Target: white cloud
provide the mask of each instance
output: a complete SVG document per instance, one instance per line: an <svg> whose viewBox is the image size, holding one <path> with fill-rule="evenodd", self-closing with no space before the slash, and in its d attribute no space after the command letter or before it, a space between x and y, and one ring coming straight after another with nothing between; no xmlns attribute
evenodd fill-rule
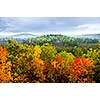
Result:
<svg viewBox="0 0 100 100"><path fill-rule="evenodd" d="M100 24L81 24L83 25L79 25L74 28L79 29L92 30L100 30Z"/></svg>
<svg viewBox="0 0 100 100"><path fill-rule="evenodd" d="M73 26L73 30L72 33L77 35L86 34L93 34L100 33L100 24L98 23L92 23L88 24L81 24L74 27Z"/></svg>

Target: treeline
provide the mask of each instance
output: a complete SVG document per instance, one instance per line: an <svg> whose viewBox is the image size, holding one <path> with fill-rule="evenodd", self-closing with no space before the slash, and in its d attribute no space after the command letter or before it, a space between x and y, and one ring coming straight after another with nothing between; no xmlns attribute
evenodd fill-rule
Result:
<svg viewBox="0 0 100 100"><path fill-rule="evenodd" d="M71 37L63 35L54 35L50 34L52 35L46 35L34 38L28 39L29 38L25 39L21 39L19 38L15 39L17 42L32 45L36 46L34 45L40 45L40 46L44 44L48 44L47 43L57 47L60 48L60 47L63 48L67 48L67 46L69 50L73 47L75 46L83 48L88 48L92 47L93 48L97 48L97 45L96 45L99 41L99 39L94 39L90 38L92 39L88 38L79 38ZM0 41L0 45L6 45L8 40L11 40L8 38L1 38Z"/></svg>
<svg viewBox="0 0 100 100"><path fill-rule="evenodd" d="M30 39L26 41L25 42L29 44L36 45L42 45L46 43L47 43L58 46L81 46L83 44L92 44L92 43L96 44L100 41L97 39L83 38L78 38L70 37L63 35L46 35L32 39Z"/></svg>

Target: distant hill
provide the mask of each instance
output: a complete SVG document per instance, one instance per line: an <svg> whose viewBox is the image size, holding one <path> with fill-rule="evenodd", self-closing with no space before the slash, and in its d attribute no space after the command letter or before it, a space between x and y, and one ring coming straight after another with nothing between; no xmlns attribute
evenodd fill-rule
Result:
<svg viewBox="0 0 100 100"><path fill-rule="evenodd" d="M36 38L38 36L28 33L21 33L21 34L9 36L12 38L19 39L17 38L23 39L32 38Z"/></svg>
<svg viewBox="0 0 100 100"><path fill-rule="evenodd" d="M41 36L36 38L32 38L31 41L27 40L23 42L29 44L33 45L31 44L36 45L42 45L47 44L45 45L49 44L63 48L63 47L67 47L65 48L69 47L67 48L77 46L83 47L82 46L84 47L86 44L86 47L88 43L89 47L92 47L90 46L95 45L96 47L96 44L100 41L97 39L83 38L76 37L78 38L76 38L64 35L43 35L45 36Z"/></svg>
<svg viewBox="0 0 100 100"><path fill-rule="evenodd" d="M100 34L82 34L84 35L80 35L76 37L83 38L87 38L92 39L96 39L100 40Z"/></svg>
<svg viewBox="0 0 100 100"><path fill-rule="evenodd" d="M18 34L9 36L1 35L0 36L1 39L9 38L18 39L22 39L35 38L38 36L33 34L27 33L22 33Z"/></svg>
<svg viewBox="0 0 100 100"><path fill-rule="evenodd" d="M0 39L8 38L21 39L35 38L42 36L45 36L43 35L38 35L35 33L26 32L22 32L17 34L16 32L16 35L12 35L8 36L4 35L0 35ZM65 33L67 34L61 36L67 37L65 36L69 37L78 38L83 38L96 39L100 40L100 34L83 34L79 35L69 34ZM54 34L56 35L52 34L48 34L52 36L58 36L62 34ZM5 33L4 32L4 34L5 34Z"/></svg>

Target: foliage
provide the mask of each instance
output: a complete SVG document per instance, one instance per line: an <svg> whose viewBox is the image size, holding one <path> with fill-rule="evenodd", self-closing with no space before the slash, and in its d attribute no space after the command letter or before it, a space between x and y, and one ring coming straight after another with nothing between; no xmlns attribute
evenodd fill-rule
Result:
<svg viewBox="0 0 100 100"><path fill-rule="evenodd" d="M83 52L82 48L78 47L75 46L72 51L72 52L74 55L74 56L78 57L82 56L84 52Z"/></svg>
<svg viewBox="0 0 100 100"><path fill-rule="evenodd" d="M28 81L29 82L44 82L45 80L44 69L45 71L45 65L44 61L38 58L37 58L33 60L29 63L29 67L27 75Z"/></svg>
<svg viewBox="0 0 100 100"><path fill-rule="evenodd" d="M80 82L100 82L100 45L98 42L98 47L96 48L82 48L79 46L77 45L80 45L76 39L62 36L55 36L49 35L51 36L40 37L42 38L38 40L38 43L34 42L34 44L18 43L17 41L13 40L9 40L6 46L4 47L0 46L0 82L9 82L18 83L18 82L22 83L26 82L25 83L29 82L30 83L38 82L45 83L43 82L55 83L71 82L75 83ZM84 38L83 40L79 39L80 42L84 42ZM57 45L58 46L51 45L52 43L56 45L57 42ZM90 40L85 42L92 42ZM73 46L71 49L69 45ZM58 50L57 46L61 49ZM47 41L48 37L50 39ZM64 46L64 48L60 47L63 46ZM70 48L69 50L66 48ZM45 40L45 44L44 42Z"/></svg>
<svg viewBox="0 0 100 100"><path fill-rule="evenodd" d="M57 51L54 47L48 44L46 45L41 46L41 51L42 49L41 55L41 59L49 63L53 60L56 55Z"/></svg>
<svg viewBox="0 0 100 100"><path fill-rule="evenodd" d="M67 53L66 51L62 51L58 54L62 57L62 59L66 61L67 68L71 63L72 63L75 58L75 56L71 53Z"/></svg>
<svg viewBox="0 0 100 100"><path fill-rule="evenodd" d="M95 72L94 79L98 84L100 81L100 43L98 43L98 48L94 50L91 48L89 50L87 54L86 53L86 57L91 58L93 62L96 67L94 69Z"/></svg>
<svg viewBox="0 0 100 100"><path fill-rule="evenodd" d="M75 82L73 83L79 82L83 83L88 82L93 82L93 77L94 73L93 68L95 67L90 59L87 59L83 57L81 58L76 58L73 62L71 66L68 70L69 76L68 75L69 81L70 82Z"/></svg>
<svg viewBox="0 0 100 100"><path fill-rule="evenodd" d="M55 61L52 61L50 65L48 63L46 66L45 72L46 78L46 82L52 83L50 82L54 83L58 83L61 82L59 83L66 82L64 83L68 82L67 69L66 65L66 61L62 59L60 55L57 55L54 60Z"/></svg>
<svg viewBox="0 0 100 100"><path fill-rule="evenodd" d="M8 46L7 44L7 49L9 53L9 55L7 57L10 62L11 60L12 65L11 72L11 74L13 78L13 82L26 82L26 81L25 77L26 79L26 74L28 71L29 62L33 59L33 56L32 55L34 51L33 52L33 47L31 46L25 45L18 43L17 42L13 40L14 41L9 41Z"/></svg>
<svg viewBox="0 0 100 100"><path fill-rule="evenodd" d="M41 46L47 43L54 46L58 47L62 49L65 49L66 47L67 51L71 50L71 48L75 46L80 47L84 49L84 47L88 48L91 47L96 48L97 46L96 45L99 41L99 39L84 38L80 37L80 38L75 37L71 37L64 35L54 35L50 34L52 35L46 35L35 38L29 39L24 41L23 43L25 43L35 45L40 45Z"/></svg>
<svg viewBox="0 0 100 100"><path fill-rule="evenodd" d="M7 61L6 54L7 56L7 51L2 47L0 47L0 82L4 82L2 83L6 82L10 82L12 80L11 73L11 62Z"/></svg>

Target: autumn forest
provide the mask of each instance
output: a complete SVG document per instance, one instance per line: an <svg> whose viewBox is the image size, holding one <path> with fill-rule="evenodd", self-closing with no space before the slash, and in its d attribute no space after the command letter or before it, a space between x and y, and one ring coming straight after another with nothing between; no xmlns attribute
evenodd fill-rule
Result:
<svg viewBox="0 0 100 100"><path fill-rule="evenodd" d="M3 83L99 83L100 81L100 44L98 39L79 38L75 38L62 35L45 35L47 36L43 36L32 39L28 39L21 42L16 40L12 39L7 40L5 44L1 43L0 50L0 82Z"/></svg>

